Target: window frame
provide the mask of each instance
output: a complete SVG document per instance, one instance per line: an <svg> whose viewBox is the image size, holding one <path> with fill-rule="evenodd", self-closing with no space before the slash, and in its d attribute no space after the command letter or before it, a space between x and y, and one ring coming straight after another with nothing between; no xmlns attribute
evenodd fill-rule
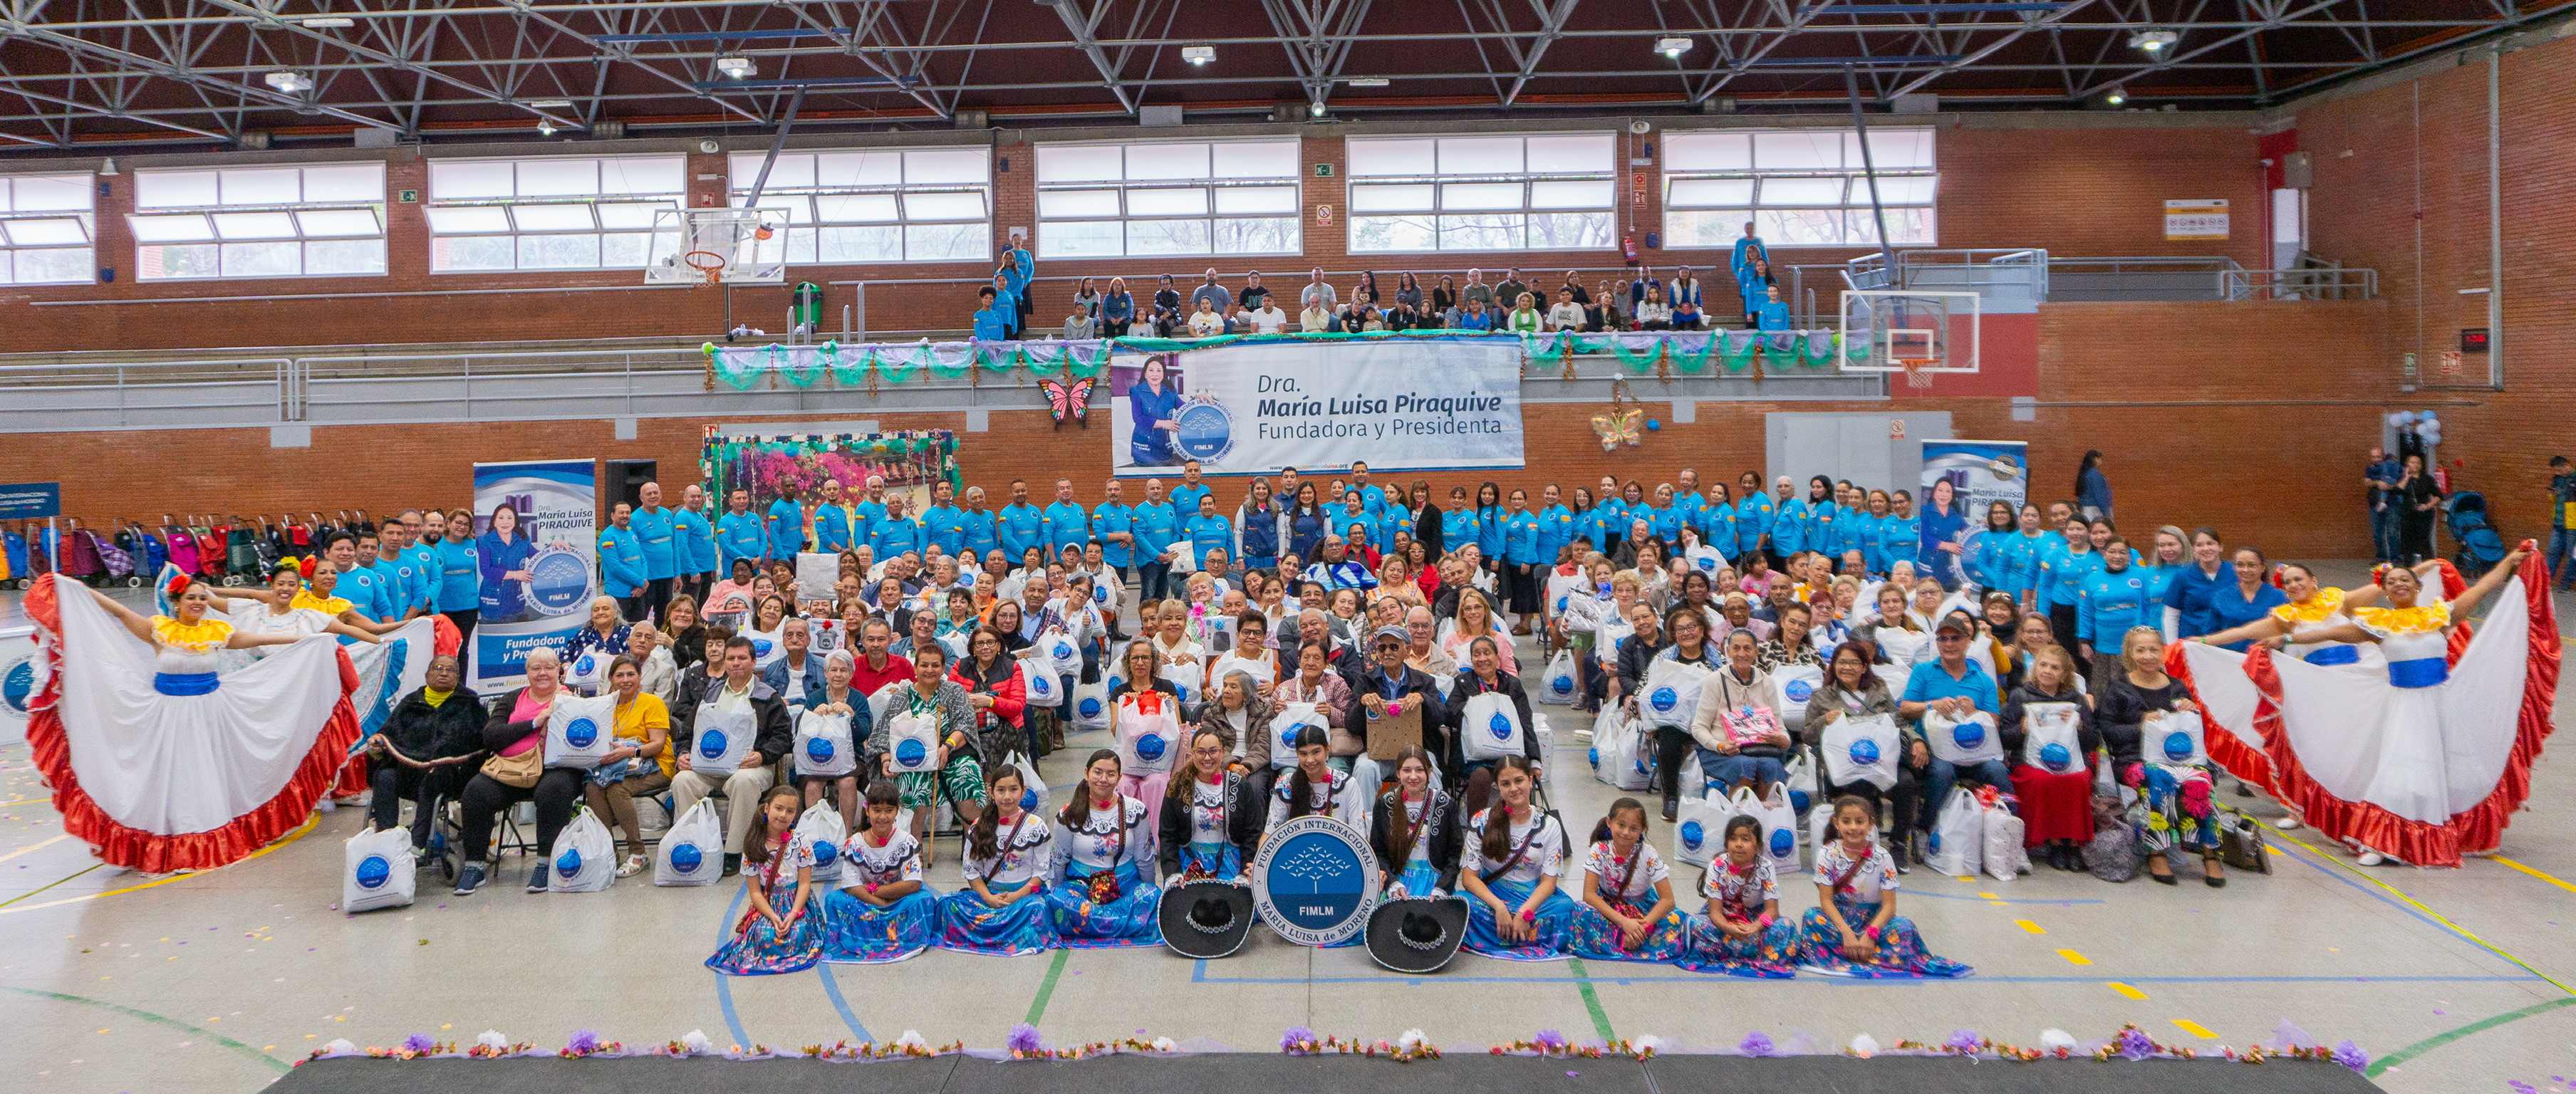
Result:
<svg viewBox="0 0 2576 1094"><path fill-rule="evenodd" d="M152 282L294 280L382 277L390 275L389 227L386 207L387 167L380 159L327 162L140 169L135 172L135 198L126 218L133 239L135 280ZM158 180L177 180L185 176L207 176L204 201L146 197L146 190ZM305 216L364 213L374 221L373 233L307 230ZM346 252L373 243L370 268L314 270L316 253ZM259 200L229 192L235 184L255 181L271 186L291 175L295 183L294 200ZM347 196L310 199L318 173L352 171L369 178L351 180ZM212 273L147 274L148 262L169 269L176 257L201 253L212 262ZM293 271L262 269L246 265L266 251L284 254L292 245ZM151 239L147 224L181 228L192 219L202 226L202 234ZM283 222L283 230L255 226Z"/></svg>
<svg viewBox="0 0 2576 1094"><path fill-rule="evenodd" d="M685 154L657 154L435 158L428 162L422 211L429 235L428 267L430 275L559 274L641 272L650 264L659 211L684 209L688 196L688 166ZM441 168L508 164L512 194L441 198L438 190ZM521 168L533 165L560 170L586 161L593 177L588 191L520 193L528 184ZM443 265L446 241L506 241L510 265ZM607 166L613 163L642 165L666 163L671 171L669 189L609 188ZM525 259L532 246L542 252L547 240L565 240L589 237L595 262L587 265L527 265ZM505 226L498 230L442 230L438 224L442 211L499 210ZM588 217L588 225L521 227L521 209L535 213L580 210ZM604 209L650 208L657 216L642 227L610 227L601 213ZM637 246L633 261L610 263L605 259L613 245Z"/></svg>
<svg viewBox="0 0 2576 1094"><path fill-rule="evenodd" d="M887 147L810 148L779 152L779 162L791 167L787 177L813 180L780 186L775 164L761 195L761 207L787 210L787 238L779 244L788 266L925 265L948 263L990 263L996 260L994 221L997 213L991 148L978 145L923 145ZM824 233L835 229L855 231L890 230L898 258L823 259ZM895 166L894 181L874 183L827 183L821 180L824 156L891 156ZM980 182L912 182L916 156L955 155L972 154L981 164ZM912 257L916 230L937 231L980 224L981 252ZM742 208L764 153L737 153L728 157L727 206ZM983 206L979 216L913 215L913 200L972 194ZM892 201L891 216L823 219L827 199L880 199ZM796 258L800 243L812 258ZM752 171L744 172L745 161L751 161Z"/></svg>
<svg viewBox="0 0 2576 1094"><path fill-rule="evenodd" d="M1618 244L1620 135L1613 129L1458 135L1353 136L1345 139L1345 159L1351 163L1346 200L1350 210L1345 245L1351 255L1505 255L1617 251ZM1532 142L1555 139L1603 141L1598 167L1532 166ZM1597 217L1600 230L1599 242L1532 244L1532 227L1544 218ZM1372 172L1361 165L1366 146L1427 143L1429 168ZM1518 169L1502 171L1462 164L1454 171L1442 161L1451 154L1465 155L1469 144L1489 145L1501 141L1519 141ZM1396 229L1428 241L1428 246L1370 247L1360 243L1364 224L1380 220L1393 222ZM1428 199L1361 210L1371 194L1395 194L1401 191ZM1600 204L1561 198L1571 186L1599 186ZM1518 239L1509 246L1476 246L1465 242L1500 231ZM1506 202L1504 194L1517 187L1517 199Z"/></svg>
<svg viewBox="0 0 2576 1094"><path fill-rule="evenodd" d="M1293 135L1238 138L1051 142L1035 146L1032 169L1037 256L1043 259L1084 260L1156 260L1213 258L1219 256L1298 256L1304 253L1302 172L1305 168L1302 141ZM1047 181L1044 172L1049 151L1116 149L1119 161L1118 178ZM1188 147L1206 148L1204 174L1195 175L1137 174L1132 151L1141 148L1175 149ZM1289 165L1283 174L1221 175L1220 157L1224 148L1280 145L1288 154ZM1204 248L1170 250L1137 250L1140 227L1150 234L1156 225L1199 226ZM1201 194L1200 212L1135 213L1135 194L1191 192ZM1082 238L1071 226L1116 226L1113 232L1094 234L1117 240L1117 250L1048 251L1050 238ZM1049 195L1079 194L1108 199L1110 208L1096 213L1048 216ZM1257 195L1265 191L1285 191L1285 209L1227 211L1225 195ZM1282 221L1288 234L1284 246L1249 249L1227 243L1230 226L1237 244L1249 235L1270 233Z"/></svg>
<svg viewBox="0 0 2576 1094"><path fill-rule="evenodd" d="M32 172L21 174L0 174L0 287L97 284L96 174L87 172ZM78 209L18 209L17 186L26 180L73 185L81 195L83 203ZM81 277L20 280L17 275L21 253L68 254L76 252L83 256ZM13 224L75 220L83 240L77 244L16 242Z"/></svg>
<svg viewBox="0 0 2576 1094"><path fill-rule="evenodd" d="M1860 135L1856 129L1834 127L1671 131L1665 133L1661 192L1666 249L1727 249L1749 219L1769 248L1797 247L1864 249L1881 247L1866 180L1874 173L1880 185L1890 235L1886 247L1930 247L1939 246L1940 146L1937 126L1871 126L1868 135L1873 153L1902 151L1881 146L1898 141L1921 141L1921 161L1879 165L1868 173L1858 155ZM1764 137L1783 146L1803 142L1809 154L1828 135L1836 138L1836 166L1808 163L1770 167L1764 164ZM1840 201L1771 203L1764 199L1775 183L1783 194L1799 185L1824 180L1842 181ZM1791 217L1814 224L1837 221L1842 229L1834 240L1800 238L1781 228ZM1698 200L1676 196L1707 182L1744 187L1742 201ZM1695 158L1695 146L1705 141L1711 160L1730 160L1734 153L1721 142L1742 141L1741 163L1674 168L1671 164ZM1921 200L1885 201L1883 190L1891 183L1915 183L1926 183ZM1702 215L1721 217L1726 227L1714 238L1701 231L1685 237ZM1919 235L1906 233L1918 221L1924 229Z"/></svg>

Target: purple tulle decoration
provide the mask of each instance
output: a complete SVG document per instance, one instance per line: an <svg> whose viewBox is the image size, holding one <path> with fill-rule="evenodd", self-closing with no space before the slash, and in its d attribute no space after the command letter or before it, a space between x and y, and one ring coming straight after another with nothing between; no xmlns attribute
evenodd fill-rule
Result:
<svg viewBox="0 0 2576 1094"><path fill-rule="evenodd" d="M2152 1041L2142 1030L2132 1027L2122 1030L2113 1045L2120 1056L2131 1061L2139 1061L2154 1057L2156 1049Z"/></svg>
<svg viewBox="0 0 2576 1094"><path fill-rule="evenodd" d="M434 1050L437 1044L434 1038L422 1033L416 1033L407 1037L403 1043L403 1048L407 1051L415 1053L427 1053Z"/></svg>
<svg viewBox="0 0 2576 1094"><path fill-rule="evenodd" d="M1021 1023L1013 1026L1009 1032L1005 1047L1016 1053L1036 1053L1044 1047L1039 1032L1033 1025Z"/></svg>
<svg viewBox="0 0 2576 1094"><path fill-rule="evenodd" d="M588 1054L596 1051L599 1046L599 1039L594 1032L586 1030L575 1031L567 1045L567 1049L576 1054Z"/></svg>
<svg viewBox="0 0 2576 1094"><path fill-rule="evenodd" d="M1302 1026L1291 1026L1283 1033L1282 1050L1292 1052L1300 1052L1304 1051L1300 1046L1321 1040L1310 1028Z"/></svg>
<svg viewBox="0 0 2576 1094"><path fill-rule="evenodd" d="M2332 1059L2337 1063L2359 1073L2364 1073L2370 1061L2370 1057L2351 1040L2347 1039L2336 1044Z"/></svg>
<svg viewBox="0 0 2576 1094"><path fill-rule="evenodd" d="M1757 1030L1749 1033L1743 1038L1738 1047L1740 1053L1748 1057L1764 1058L1778 1054L1775 1044L1767 1034Z"/></svg>
<svg viewBox="0 0 2576 1094"><path fill-rule="evenodd" d="M1531 1040L1543 1050L1552 1053L1564 1050L1569 1043L1567 1038L1558 1030L1551 1028L1539 1030Z"/></svg>
<svg viewBox="0 0 2576 1094"><path fill-rule="evenodd" d="M1976 1032L1962 1029L1954 1031L1943 1046L1953 1053L1972 1054L1980 1050L1982 1039Z"/></svg>

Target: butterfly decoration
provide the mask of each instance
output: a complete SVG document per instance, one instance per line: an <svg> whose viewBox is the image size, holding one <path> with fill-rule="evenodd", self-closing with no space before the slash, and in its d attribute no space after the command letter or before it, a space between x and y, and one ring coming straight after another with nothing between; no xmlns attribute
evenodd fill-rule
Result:
<svg viewBox="0 0 2576 1094"><path fill-rule="evenodd" d="M1611 401L1608 413L1591 417L1592 428L1601 441L1604 452L1612 451L1622 444L1632 448L1641 446L1644 408L1633 405L1635 401L1624 380L1613 380Z"/></svg>
<svg viewBox="0 0 2576 1094"><path fill-rule="evenodd" d="M1083 378L1064 381L1045 379L1039 382L1047 396L1053 421L1059 428L1069 418L1087 428L1088 406L1092 392L1097 382L1096 378Z"/></svg>

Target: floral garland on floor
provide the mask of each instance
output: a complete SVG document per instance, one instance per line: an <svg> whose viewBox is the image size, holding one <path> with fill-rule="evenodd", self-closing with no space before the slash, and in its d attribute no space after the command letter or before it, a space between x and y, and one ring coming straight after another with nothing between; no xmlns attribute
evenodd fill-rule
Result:
<svg viewBox="0 0 2576 1094"><path fill-rule="evenodd" d="M2013 1044L1963 1028L1938 1041L1896 1040L1891 1048L1862 1033L1833 1053L1859 1059L1887 1056L1924 1056L2023 1062L2074 1061L2220 1060L2253 1066L2280 1060L2329 1063L2365 1074L2371 1057L2349 1039L2327 1048L2286 1020L2276 1028L2273 1043L2242 1049L2221 1045L2215 1054L2188 1046L2159 1043L2136 1024L2125 1024L2110 1037L2086 1045L2062 1029L2043 1029L2036 1047ZM699 1029L636 1054L587 1030L577 1031L561 1049L548 1051L488 1029L463 1049L425 1034L413 1034L397 1046L361 1048L346 1040L335 1040L311 1052L305 1060L363 1057L379 1060L663 1057L753 1060L785 1057L760 1044L719 1048ZM803 1045L794 1055L823 1062L869 1062L969 1054L1012 1061L1075 1061L1113 1055L1183 1056L1191 1053L1169 1037L1132 1037L1058 1046L1048 1045L1035 1027L1023 1022L1010 1028L1003 1053L969 1052L961 1040L935 1045L912 1029L890 1042L846 1041ZM1421 1029L1408 1029L1393 1040L1320 1035L1304 1025L1284 1030L1278 1049L1288 1056L1354 1056L1408 1063L1442 1058L1443 1053ZM1642 1062L1670 1053L1669 1042L1655 1036L1577 1042L1556 1029L1540 1029L1527 1038L1489 1046L1487 1055L1573 1060L1630 1059ZM1759 1030L1747 1034L1731 1049L1711 1053L1764 1059L1824 1054L1800 1036L1785 1046Z"/></svg>

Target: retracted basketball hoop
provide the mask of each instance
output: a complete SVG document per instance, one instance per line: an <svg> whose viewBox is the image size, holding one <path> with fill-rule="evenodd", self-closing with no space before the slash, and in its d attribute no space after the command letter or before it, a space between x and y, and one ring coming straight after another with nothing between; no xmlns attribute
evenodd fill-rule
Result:
<svg viewBox="0 0 2576 1094"><path fill-rule="evenodd" d="M783 284L788 240L787 211L769 208L658 209L644 272L646 283L710 287L735 284Z"/></svg>

